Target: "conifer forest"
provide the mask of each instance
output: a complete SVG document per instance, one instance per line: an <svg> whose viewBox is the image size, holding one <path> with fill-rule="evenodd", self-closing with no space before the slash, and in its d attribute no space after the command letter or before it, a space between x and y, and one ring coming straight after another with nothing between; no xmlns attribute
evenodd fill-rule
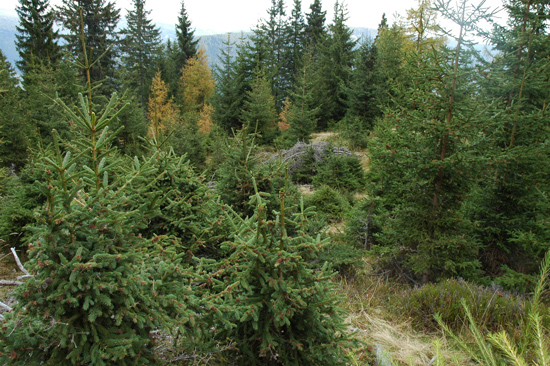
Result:
<svg viewBox="0 0 550 366"><path fill-rule="evenodd" d="M173 39L162 39L144 0L133 0L124 20L116 3L105 0L63 0L60 6L50 5L49 0L19 0L16 47L20 57L13 66L0 49L0 365L297 365L425 365L550 366L550 38L550 0L506 0L495 10L480 0L418 0L416 6L389 20L384 14L375 32L356 38L347 23L349 14L344 0L325 5L318 0L303 8L300 0L274 0L248 36L235 43L228 35L214 68L194 33L193 18L181 0ZM334 6L334 16L329 20L323 6Z"/></svg>

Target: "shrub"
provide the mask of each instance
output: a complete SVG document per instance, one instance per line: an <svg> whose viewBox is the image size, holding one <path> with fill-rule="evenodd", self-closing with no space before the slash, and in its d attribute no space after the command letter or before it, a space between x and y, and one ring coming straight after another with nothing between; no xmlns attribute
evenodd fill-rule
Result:
<svg viewBox="0 0 550 366"><path fill-rule="evenodd" d="M416 326L426 331L436 331L440 328L433 315L439 314L441 320L453 331L463 331L466 314L461 303L462 298L467 305L475 322L484 328L494 332L504 329L512 333L516 331L521 324L523 315L527 307L527 302L521 298L505 293L495 288L488 288L468 283L464 281L446 280L436 284L428 284L416 289L412 290L398 302L395 311L407 314Z"/></svg>
<svg viewBox="0 0 550 366"><path fill-rule="evenodd" d="M276 161L272 163L258 164L257 146L253 135L245 135L244 131L240 131L227 147L226 158L219 168L216 173L217 182L216 189L224 203L229 205L244 217L249 217L253 215L255 207L250 202L250 197L254 196L253 176L267 206L268 217L272 218L274 213L280 206L279 194L281 189L285 188L287 205L297 207L298 193L296 188L287 183L287 167L280 162Z"/></svg>
<svg viewBox="0 0 550 366"><path fill-rule="evenodd" d="M337 221L342 219L347 211L350 209L349 203L345 200L339 192L328 186L322 186L321 188L315 191L313 195L306 198L306 207L314 206L316 211L326 217L330 221Z"/></svg>
<svg viewBox="0 0 550 366"><path fill-rule="evenodd" d="M347 115L339 124L339 129L342 136L350 142L351 148L357 148L361 149L367 147L368 136L372 127L367 125L360 117L356 116Z"/></svg>
<svg viewBox="0 0 550 366"><path fill-rule="evenodd" d="M353 155L342 155L330 154L324 159L323 164L319 166L317 173L313 179L313 184L317 186L326 185L332 188L347 191L356 191L362 189L364 186L364 172L359 159Z"/></svg>
<svg viewBox="0 0 550 366"><path fill-rule="evenodd" d="M548 365L550 360L550 343L548 335L550 331L550 321L549 310L542 305L541 299L548 284L548 276L550 272L550 252L547 253L541 265L540 276L531 299L526 304L524 312L517 314L515 324L519 323L516 329L512 329L486 333L482 323L476 318L466 299L461 299L461 306L466 314L470 332L470 338L474 338L474 343L467 342L453 331L439 315L435 316L437 321L444 331L448 335L478 364L491 366L508 365L518 366L529 365Z"/></svg>

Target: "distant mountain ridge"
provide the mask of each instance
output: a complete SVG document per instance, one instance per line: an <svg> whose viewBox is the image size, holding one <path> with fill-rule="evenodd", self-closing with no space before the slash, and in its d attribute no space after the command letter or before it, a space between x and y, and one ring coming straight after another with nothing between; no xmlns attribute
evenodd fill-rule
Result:
<svg viewBox="0 0 550 366"><path fill-rule="evenodd" d="M196 29L195 34L199 40L199 44L205 49L211 68L220 63L219 56L223 47L223 43L227 41L228 37L228 33L230 33L230 42L237 45L243 40L247 40L251 35L252 31L238 31L219 34L212 31ZM19 57L15 44L16 38L16 30L19 20L15 12L11 12L0 9L0 48L7 58L10 63L14 66ZM176 37L175 28L175 24L158 23L157 25L161 31L163 41L170 39L174 40ZM353 28L353 36L358 39L364 36L372 37L376 34L376 30L367 28ZM231 54L235 56L237 48L233 46ZM120 27L124 27L123 21Z"/></svg>

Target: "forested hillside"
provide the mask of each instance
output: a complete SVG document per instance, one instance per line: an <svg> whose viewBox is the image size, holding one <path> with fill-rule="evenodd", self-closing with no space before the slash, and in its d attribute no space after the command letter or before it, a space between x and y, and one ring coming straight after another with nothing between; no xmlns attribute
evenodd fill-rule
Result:
<svg viewBox="0 0 550 366"><path fill-rule="evenodd" d="M116 3L102 0L67 0L54 9L47 0L20 0L15 46L19 56L14 66L0 49L0 243L23 276L17 277L5 262L0 269L11 292L1 291L0 362L12 365L139 365L143 364L222 365L326 365L415 364L548 365L550 318L547 280L550 269L550 118L547 110L550 94L550 1L505 0L506 24L494 23L495 10L469 1L421 0L390 24L384 14L376 31L348 28L345 2L335 1L333 19L327 19L320 0L303 10L300 1L273 0L264 17L249 34L197 37L182 0L173 38L165 40L142 0L134 0L124 20ZM392 322L406 321L422 339L434 339L422 354L404 356L380 335ZM482 52L477 44L487 42L492 52Z"/></svg>
<svg viewBox="0 0 550 366"><path fill-rule="evenodd" d="M0 47L8 61L12 64L19 60L19 55L15 46L18 21L18 17L14 14L0 11ZM194 33L201 47L205 49L209 64L212 68L220 64L220 56L223 44L227 39L228 34L212 34L197 28ZM162 23L158 25L161 35L161 39L165 42L169 39L173 42L176 36L174 25ZM237 32L230 32L230 42L240 44L243 40L247 40L253 32L244 30ZM376 34L376 30L365 28L352 28L353 34L358 39L362 37L371 37ZM126 21L122 18L118 27L122 29L125 25ZM231 52L232 57L236 57L236 49Z"/></svg>

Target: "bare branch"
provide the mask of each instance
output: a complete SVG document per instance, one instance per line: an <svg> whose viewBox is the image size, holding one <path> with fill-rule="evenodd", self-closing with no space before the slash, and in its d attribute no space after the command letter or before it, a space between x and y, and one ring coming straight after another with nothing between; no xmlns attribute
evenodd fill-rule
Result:
<svg viewBox="0 0 550 366"><path fill-rule="evenodd" d="M0 286L18 286L23 284L24 283L20 281L10 280L0 280Z"/></svg>
<svg viewBox="0 0 550 366"><path fill-rule="evenodd" d="M8 311L11 311L12 309L11 307L0 301L0 307L3 308Z"/></svg>
<svg viewBox="0 0 550 366"><path fill-rule="evenodd" d="M25 269L20 260L17 254L16 255L15 247L12 247L11 250L14 256L16 262L20 270L27 275L32 277L32 275Z"/></svg>

